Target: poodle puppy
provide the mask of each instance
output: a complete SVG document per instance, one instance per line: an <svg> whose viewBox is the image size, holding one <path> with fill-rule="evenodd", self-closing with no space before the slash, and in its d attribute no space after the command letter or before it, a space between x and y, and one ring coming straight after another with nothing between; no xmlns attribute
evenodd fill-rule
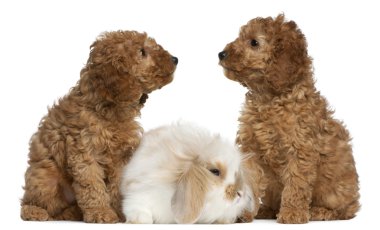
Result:
<svg viewBox="0 0 380 230"><path fill-rule="evenodd" d="M25 192L21 202L21 219L26 220L44 221L49 220L81 220L94 223L112 223L126 220L121 210L121 198L119 187L123 167L128 161L140 142L143 130L135 119L140 115L140 111L150 92L159 89L172 81L178 59L172 56L145 33L140 33L133 31L104 32L91 46L91 51L87 63L81 71L78 83L48 111L47 115L43 118L36 133L32 137L30 143L29 166L25 174Z"/></svg>
<svg viewBox="0 0 380 230"><path fill-rule="evenodd" d="M351 138L343 123L333 118L333 112L329 108L327 101L315 88L312 70L312 61L307 52L307 44L304 36L294 21L284 21L284 15L280 15L275 18L255 18L242 27L238 38L226 46L224 50L219 53L220 64L224 69L226 77L239 83L248 88L244 107L239 120L240 124L237 136L237 142L243 152L248 153L255 152L254 161L261 165L267 178L268 183L257 218L277 218L278 223L305 223L311 220L326 220L349 219L354 217L360 206L358 201L359 197L358 176L356 170L350 142Z"/></svg>

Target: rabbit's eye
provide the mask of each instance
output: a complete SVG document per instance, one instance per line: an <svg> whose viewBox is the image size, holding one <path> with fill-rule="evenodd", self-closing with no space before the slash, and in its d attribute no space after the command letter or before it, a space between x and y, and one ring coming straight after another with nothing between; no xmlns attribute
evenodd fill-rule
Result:
<svg viewBox="0 0 380 230"><path fill-rule="evenodd" d="M141 56L145 57L146 55L145 49L143 48L141 48L140 51Z"/></svg>
<svg viewBox="0 0 380 230"><path fill-rule="evenodd" d="M219 176L220 174L220 170L218 169L210 169L209 171L216 176Z"/></svg>

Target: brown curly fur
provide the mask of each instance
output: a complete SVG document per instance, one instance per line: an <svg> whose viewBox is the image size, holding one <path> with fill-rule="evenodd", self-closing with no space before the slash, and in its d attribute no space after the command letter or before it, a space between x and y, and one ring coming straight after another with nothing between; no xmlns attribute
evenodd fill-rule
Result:
<svg viewBox="0 0 380 230"><path fill-rule="evenodd" d="M242 164L243 174L246 175L245 180L247 180L247 184L251 187L253 194L254 210L244 210L242 215L238 217L237 222L240 223L247 223L252 222L254 218L257 214L259 210L260 206L260 198L264 196L266 187L268 183L263 170L257 162L251 159L254 155L250 153L244 153L244 159Z"/></svg>
<svg viewBox="0 0 380 230"><path fill-rule="evenodd" d="M121 210L121 196L119 190L119 185L122 167L127 163L140 141L142 129L134 119L139 116L148 93L171 82L178 59L173 57L152 39L144 33L138 33L134 31L105 32L92 44L90 55L87 63L81 71L80 79L67 95L61 99L49 110L47 115L42 119L37 132L33 135L30 142L29 165L25 175L24 195L21 205L21 219L26 220L82 220L86 222L111 223L125 220Z"/></svg>
<svg viewBox="0 0 380 230"><path fill-rule="evenodd" d="M312 72L312 62L307 52L307 44L304 36L293 21L284 21L284 16L280 15L274 19L270 18L255 18L242 27L239 37L233 42L227 45L224 51L219 54L221 64L224 68L225 74L228 78L239 82L250 90L246 95L245 106L239 119L240 125L237 137L237 142L245 153L256 153L254 160L263 167L268 183L257 218L277 218L278 223L305 223L311 220L324 220L349 219L354 217L359 208L358 178L352 153L349 134L342 123L332 117L333 113L329 108L326 101L315 88ZM251 41L256 40L257 44Z"/></svg>

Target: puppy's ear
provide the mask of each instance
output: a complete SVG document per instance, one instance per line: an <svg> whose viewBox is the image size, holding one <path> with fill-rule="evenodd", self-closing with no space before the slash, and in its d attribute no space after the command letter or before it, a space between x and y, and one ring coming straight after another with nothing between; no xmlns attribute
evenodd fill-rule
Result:
<svg viewBox="0 0 380 230"><path fill-rule="evenodd" d="M94 41L90 47L90 55L88 59L87 64L91 64L95 65L108 63L110 60L110 56L112 52L111 47L111 46L108 41L105 41L104 37L106 37L106 33L103 33L95 42Z"/></svg>
<svg viewBox="0 0 380 230"><path fill-rule="evenodd" d="M127 40L121 40L121 38L115 37L118 34L109 32L105 32L99 36L97 40L90 46L90 54L87 63L87 65L93 68L98 68L107 69L107 72L111 71L113 74L117 72L127 72L130 63L128 61L134 60L131 58L127 58L125 49L124 45L126 45L130 42Z"/></svg>
<svg viewBox="0 0 380 230"><path fill-rule="evenodd" d="M266 71L267 80L274 89L278 91L285 90L289 88L301 78L306 72L310 71L310 66L311 62L307 52L307 44L304 36L294 21L284 22L284 15L280 14L274 21L275 32L273 40L273 47L271 61Z"/></svg>
<svg viewBox="0 0 380 230"><path fill-rule="evenodd" d="M127 76L130 62L125 61L125 56L123 52L117 49L122 43L115 39L107 38L113 34L109 33L103 33L90 47L90 54L86 66L81 71L80 89L83 94L99 99L100 97L105 104L98 104L96 108L107 108L114 105L115 100L121 99L125 101L138 101L141 97L141 93L139 89L138 82L135 77L124 77L122 81L120 75ZM126 89L132 89L127 91Z"/></svg>
<svg viewBox="0 0 380 230"><path fill-rule="evenodd" d="M206 170L196 165L192 165L179 179L176 190L172 198L171 203L172 210L174 214L175 219L177 223L187 224L194 223L199 219L202 210L204 206L206 192L208 190Z"/></svg>

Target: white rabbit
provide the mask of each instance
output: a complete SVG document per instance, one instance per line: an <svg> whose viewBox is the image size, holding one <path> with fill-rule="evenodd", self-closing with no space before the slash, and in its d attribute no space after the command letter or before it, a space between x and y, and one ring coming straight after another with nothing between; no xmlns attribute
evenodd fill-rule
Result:
<svg viewBox="0 0 380 230"><path fill-rule="evenodd" d="M242 160L241 154L234 145L223 139L218 135L212 135L208 131L188 123L180 122L175 124L154 129L144 134L141 144L124 170L121 190L124 197L123 202L123 210L128 223L159 223L163 224L176 223L233 223L244 210L250 211L254 210L257 199L253 199L253 193L245 181L241 166Z"/></svg>

